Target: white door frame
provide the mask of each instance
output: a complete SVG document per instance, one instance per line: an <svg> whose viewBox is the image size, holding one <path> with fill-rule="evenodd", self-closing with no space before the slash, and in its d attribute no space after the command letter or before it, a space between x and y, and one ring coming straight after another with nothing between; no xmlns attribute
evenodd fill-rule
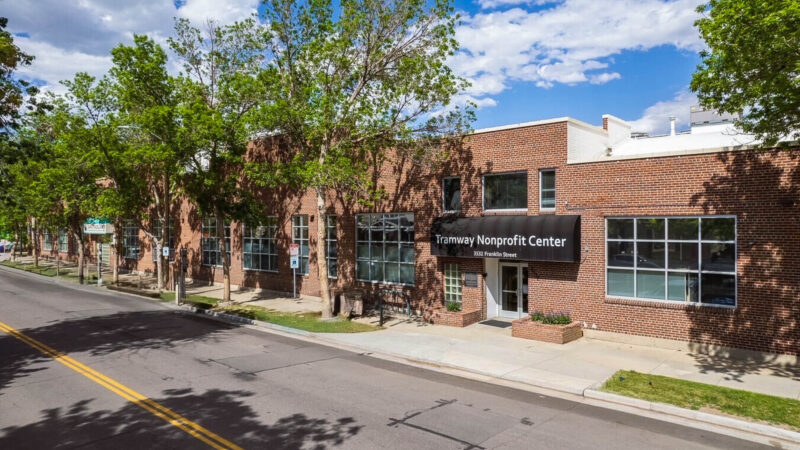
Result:
<svg viewBox="0 0 800 450"><path fill-rule="evenodd" d="M528 267L527 262L518 263L506 262L500 262L498 266L498 283L497 316L505 318L520 318L523 314L524 304L524 294L530 295L530 292L524 292L523 269ZM517 311L509 311L503 310L503 267L517 267L517 287L516 291L517 299Z"/></svg>

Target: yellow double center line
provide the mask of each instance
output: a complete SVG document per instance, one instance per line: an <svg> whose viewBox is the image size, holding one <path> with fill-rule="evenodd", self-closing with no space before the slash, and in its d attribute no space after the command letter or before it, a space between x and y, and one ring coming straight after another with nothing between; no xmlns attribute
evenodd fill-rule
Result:
<svg viewBox="0 0 800 450"><path fill-rule="evenodd" d="M164 406L145 396L88 367L72 358L20 332L4 323L0 322L0 330L30 346L109 390L203 442L216 449L230 449L243 450L239 446L221 437Z"/></svg>

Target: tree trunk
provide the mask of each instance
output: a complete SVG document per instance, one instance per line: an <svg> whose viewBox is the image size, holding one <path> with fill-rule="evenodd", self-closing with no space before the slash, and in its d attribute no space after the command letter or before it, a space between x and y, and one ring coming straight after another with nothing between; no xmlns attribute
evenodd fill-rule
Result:
<svg viewBox="0 0 800 450"><path fill-rule="evenodd" d="M85 254L84 243L81 237L81 235L73 230L73 236L78 244L78 280L79 284L84 284L84 260Z"/></svg>
<svg viewBox="0 0 800 450"><path fill-rule="evenodd" d="M224 221L221 213L217 210L216 215L215 213L218 245L222 259L223 265L223 294L222 303L231 303L230 294L230 259L227 251L225 233Z"/></svg>
<svg viewBox="0 0 800 450"><path fill-rule="evenodd" d="M157 239L153 238L153 244L155 249L156 255L157 286L160 293L164 287L163 260L162 254L163 242L163 229L162 231L162 237Z"/></svg>
<svg viewBox="0 0 800 450"><path fill-rule="evenodd" d="M11 258L12 262L16 262L16 258L17 250L20 245L20 234L17 230L17 232L15 232L15 241L12 250Z"/></svg>
<svg viewBox="0 0 800 450"><path fill-rule="evenodd" d="M322 319L333 318L333 310L330 295L327 261L326 256L326 231L325 202L324 193L321 189L316 189L318 219L317 222L317 231L316 254L320 284L320 295L322 302Z"/></svg>
<svg viewBox="0 0 800 450"><path fill-rule="evenodd" d="M32 240L33 246L33 250L34 266L38 268L39 264L39 252L40 254L39 248L40 244L38 227L36 223L35 218L33 224L32 230L33 234Z"/></svg>
<svg viewBox="0 0 800 450"><path fill-rule="evenodd" d="M120 244L120 238L118 230L122 229L118 220L114 225L114 232L112 240L112 245L110 246L110 250L113 254L109 255L112 265L112 282L115 286L119 284L119 253L118 248Z"/></svg>

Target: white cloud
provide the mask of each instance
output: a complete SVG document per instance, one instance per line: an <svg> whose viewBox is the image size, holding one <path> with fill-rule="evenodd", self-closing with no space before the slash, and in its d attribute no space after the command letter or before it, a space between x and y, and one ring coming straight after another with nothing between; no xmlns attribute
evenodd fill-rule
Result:
<svg viewBox="0 0 800 450"><path fill-rule="evenodd" d="M111 67L111 56L105 56L88 54L77 50L65 50L44 42L39 42L26 38L16 37L15 41L24 52L37 56L32 65L20 68L19 74L30 79L43 80L46 84L39 88L44 91L52 91L56 93L64 93L66 89L58 82L63 80L72 79L77 71L82 71L94 76L99 77Z"/></svg>
<svg viewBox="0 0 800 450"><path fill-rule="evenodd" d="M0 0L3 15L9 19L8 28L12 33L26 33L27 38L18 37L14 38L22 48L36 57L34 64L20 72L23 76L42 80L47 83L45 89L61 92L59 81L72 78L77 71L84 71L96 76L100 75L110 67L110 49L121 43L132 43L133 34L147 34L162 46L166 46L166 38L172 34L174 17L188 18L197 26L201 26L210 17L222 25L246 18L257 11L258 0L186 0L176 7L172 0L83 0L76 2L57 0L22 1L16 0Z"/></svg>
<svg viewBox="0 0 800 450"><path fill-rule="evenodd" d="M693 25L698 16L694 9L701 0L619 0L611 1L583 0L564 0L557 2L510 0L477 0L482 7L489 8L506 5L526 3L553 4L548 7L532 12L517 7L500 11L481 12L474 15L463 14L462 24L457 28L456 37L462 48L448 61L455 71L473 82L472 95L494 95L509 87L515 81L531 82L546 89L558 83L567 84L587 83L602 84L621 78L621 73L608 69L613 62L612 57L626 50L646 50L663 45L670 45L680 49L695 51L702 48L702 43Z"/></svg>
<svg viewBox="0 0 800 450"><path fill-rule="evenodd" d="M258 3L251 0L189 0L178 9L178 13L180 16L188 19L194 23L200 24L210 19L220 23L231 23L237 20L240 20L256 13L255 7Z"/></svg>
<svg viewBox="0 0 800 450"><path fill-rule="evenodd" d="M481 8L486 9L490 9L504 6L525 5L543 5L552 3L556 3L563 0L477 0L477 2Z"/></svg>
<svg viewBox="0 0 800 450"><path fill-rule="evenodd" d="M646 132L652 134L665 134L669 132L670 128L669 118L673 116L676 117L676 128L681 128L690 125L690 107L697 104L697 100L696 95L688 91L682 91L677 93L673 99L665 101L658 102L646 108L641 117L630 122L633 131L637 131Z"/></svg>

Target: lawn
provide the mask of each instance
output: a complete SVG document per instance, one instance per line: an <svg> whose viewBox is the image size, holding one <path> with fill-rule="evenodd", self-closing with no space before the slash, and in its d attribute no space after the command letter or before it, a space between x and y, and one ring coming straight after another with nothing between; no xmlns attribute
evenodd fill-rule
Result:
<svg viewBox="0 0 800 450"><path fill-rule="evenodd" d="M250 318L256 320L263 321L279 325L311 332L324 333L353 333L374 331L378 329L377 327L344 319L333 321L322 321L320 318L320 313L302 313L296 314L279 312L255 306L242 305L215 308L215 310Z"/></svg>
<svg viewBox="0 0 800 450"><path fill-rule="evenodd" d="M650 401L670 404L694 410L698 410L706 408L728 414L745 417L774 424L786 425L800 432L800 401L735 389L694 382L668 377L621 370L616 373L603 385L602 390L608 392Z"/></svg>
<svg viewBox="0 0 800 450"><path fill-rule="evenodd" d="M43 276L54 277L56 276L56 267L48 266L41 265L37 268L32 264L24 264L19 262L3 261L1 264L5 266L38 274ZM76 270L68 268L61 268L58 273L59 276L66 279L77 280ZM85 281L96 280L96 275L90 272L85 278Z"/></svg>

